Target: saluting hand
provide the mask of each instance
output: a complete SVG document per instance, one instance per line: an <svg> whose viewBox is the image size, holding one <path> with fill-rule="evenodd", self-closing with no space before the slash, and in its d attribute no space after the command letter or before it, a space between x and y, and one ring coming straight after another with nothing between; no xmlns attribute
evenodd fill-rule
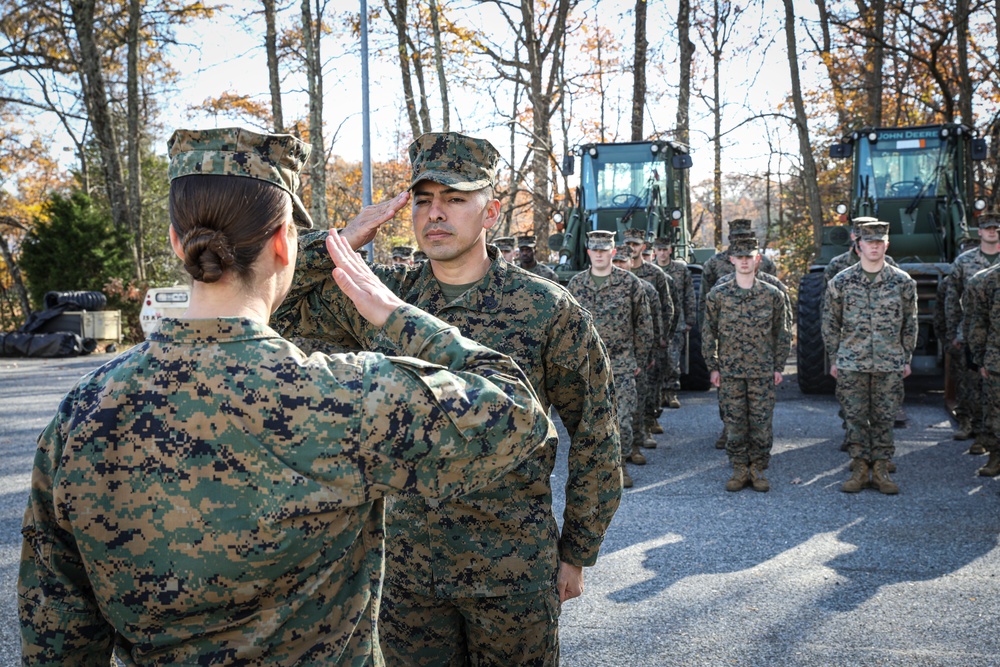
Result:
<svg viewBox="0 0 1000 667"><path fill-rule="evenodd" d="M392 199L380 203L367 206L340 231L341 236L346 237L352 248L356 250L369 242L374 238L382 224L391 219L406 205L410 197L409 191L404 191Z"/></svg>
<svg viewBox="0 0 1000 667"><path fill-rule="evenodd" d="M332 274L339 287L353 302L362 316L377 327L383 326L391 313L405 303L386 287L352 248L346 239L335 230L331 230L326 239L326 247L336 267Z"/></svg>

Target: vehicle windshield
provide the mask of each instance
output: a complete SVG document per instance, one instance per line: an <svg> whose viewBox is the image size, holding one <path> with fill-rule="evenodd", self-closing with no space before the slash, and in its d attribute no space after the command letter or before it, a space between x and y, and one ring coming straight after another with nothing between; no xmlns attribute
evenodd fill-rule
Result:
<svg viewBox="0 0 1000 667"><path fill-rule="evenodd" d="M582 174L585 197L585 207L589 210L612 208L644 207L649 204L650 184L664 177L664 162L651 152L649 144L632 146L596 147L598 154L594 157L588 154L584 155Z"/></svg>
<svg viewBox="0 0 1000 667"><path fill-rule="evenodd" d="M946 184L944 176L954 172L955 142L940 139L939 128L932 129L890 130L880 130L876 144L864 139L859 142L858 176L857 190L862 197L867 196L877 199L894 198L930 197L945 193Z"/></svg>

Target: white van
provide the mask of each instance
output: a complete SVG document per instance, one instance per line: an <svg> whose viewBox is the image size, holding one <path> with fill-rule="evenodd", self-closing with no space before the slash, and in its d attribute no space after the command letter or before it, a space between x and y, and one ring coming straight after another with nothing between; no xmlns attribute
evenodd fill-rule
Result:
<svg viewBox="0 0 1000 667"><path fill-rule="evenodd" d="M156 288L149 289L145 296L143 306L140 312L140 321L143 332L146 337L158 328L160 319L167 317L179 317L187 310L190 298L190 287L186 285L177 285L172 287Z"/></svg>

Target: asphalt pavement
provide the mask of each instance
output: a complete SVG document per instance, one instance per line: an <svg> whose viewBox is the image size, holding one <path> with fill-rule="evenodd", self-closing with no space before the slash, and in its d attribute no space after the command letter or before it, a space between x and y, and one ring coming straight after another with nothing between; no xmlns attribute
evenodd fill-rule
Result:
<svg viewBox="0 0 1000 667"><path fill-rule="evenodd" d="M648 666L997 667L1000 663L1000 548L1000 481L975 476L985 459L964 454L967 444L951 440L952 427L939 392L925 379L907 384L907 428L896 429L899 496L889 497L872 490L849 496L838 489L849 475L835 399L831 396L803 396L794 384L794 370L779 389L769 493L724 491L729 469L724 454L712 446L721 429L714 392L681 394L682 409L664 411L658 449L646 451L648 466L629 466L636 486L626 491L596 566L587 569L585 595L564 605L561 619L562 665L569 667ZM51 417L62 395L80 375L111 358L109 354L58 360L0 359L0 666L20 664L15 596L21 520L29 484L35 437ZM560 460L553 477L557 515L562 512L566 441L564 431Z"/></svg>

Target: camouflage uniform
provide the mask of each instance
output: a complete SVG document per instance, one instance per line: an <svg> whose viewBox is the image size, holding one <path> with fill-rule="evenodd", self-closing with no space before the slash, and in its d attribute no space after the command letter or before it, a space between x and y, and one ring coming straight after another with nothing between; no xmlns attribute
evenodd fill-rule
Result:
<svg viewBox="0 0 1000 667"><path fill-rule="evenodd" d="M652 328L652 341L647 358L639 364L640 371L636 377L637 406L632 418L633 440L633 452L638 447L656 448L656 443L651 434L650 427L650 411L654 410L652 419L656 420L657 397L654 390L657 377L655 365L658 341L663 339L665 322L661 312L660 297L656 288L650 281L640 278L650 309ZM617 249L620 254L631 253L631 249L626 245ZM633 275L637 275L635 269L627 268ZM625 262L632 262L626 255ZM618 261L617 254L614 261Z"/></svg>
<svg viewBox="0 0 1000 667"><path fill-rule="evenodd" d="M790 349L791 331L787 294L756 276L753 287L745 290L732 278L721 281L707 296L705 327L702 331L704 353L708 370L720 372L719 402L727 434L726 454L734 464L755 464L762 469L767 469L773 439L772 420L775 401L775 372L783 372Z"/></svg>
<svg viewBox="0 0 1000 667"><path fill-rule="evenodd" d="M955 412L960 424L971 426L971 434L977 435L984 432L982 397L982 378L978 372L967 367L964 345L957 348L951 343L954 341L965 342L962 330L963 311L962 306L962 299L967 283L972 276L996 263L997 255L990 257L982 252L979 247L960 254L953 263L950 275L946 278L945 311L945 335L944 342L946 349L952 356L952 363L958 366L957 378L958 402Z"/></svg>
<svg viewBox="0 0 1000 667"><path fill-rule="evenodd" d="M567 500L561 534L552 511L550 486L558 442L554 437L537 454L485 488L444 503L403 497L387 508L386 575L379 631L387 664L435 664L440 661L493 660L506 664L547 664L558 655L559 598L556 583L560 561L576 566L592 566L621 496L622 475L610 361L591 317L562 287L507 264L493 246L485 246L491 265L477 284L449 302L433 272L433 260L416 267L372 267L383 283L405 300L460 328L465 335L504 351L525 371L543 408L555 407L570 436ZM384 342L361 318L330 276L332 266L321 235L302 236L293 290L275 316L278 328L320 340L346 329L367 348L379 349ZM488 143L450 132L422 136L410 148L415 183L424 178L453 187L490 186L494 173L482 164L500 158ZM476 180L461 176L471 169L485 174Z"/></svg>
<svg viewBox="0 0 1000 667"><path fill-rule="evenodd" d="M209 664L218 665L383 664L373 633L383 571L383 497L398 492L442 498L463 495L503 474L554 432L523 374L510 359L460 337L456 329L408 305L392 313L380 334L391 349L420 359L391 358L376 354L308 357L268 327L244 318L189 320L165 319L150 338L82 379L62 401L58 413L39 438L27 511L18 588L25 665L109 664L112 648L127 665Z"/></svg>
<svg viewBox="0 0 1000 667"><path fill-rule="evenodd" d="M704 317L706 299L707 295L723 276L734 273L734 268L730 260L729 251L720 251L707 260L703 266L700 290L700 316ZM775 276L777 275L777 268L773 261L765 255L761 255L761 261L758 267L758 274L765 273Z"/></svg>
<svg viewBox="0 0 1000 667"><path fill-rule="evenodd" d="M657 303L650 302L653 317L658 319L658 326L654 326L655 333L650 352L651 367L644 373L643 386L639 388L638 397L645 432L660 413L660 394L659 389L663 381L664 367L660 362L662 353L668 351L666 346L661 347L661 341L666 343L672 335L676 322L677 311L674 292L671 287L671 279L660 269L650 262L645 261L638 267L629 267L632 273L654 287L653 299Z"/></svg>
<svg viewBox="0 0 1000 667"><path fill-rule="evenodd" d="M589 270L579 273L570 280L568 289L584 308L593 314L595 324L611 359L617 403L623 460L630 456L633 440L632 416L637 408L636 383L636 372L642 360L648 359L653 337L653 325L649 304L639 278L615 266L606 280L598 289Z"/></svg>
<svg viewBox="0 0 1000 667"><path fill-rule="evenodd" d="M916 282L900 269L885 265L873 280L869 280L859 263L838 273L828 285L824 300L822 330L825 346L837 370L837 395L847 419L848 451L852 459L862 459L868 462L890 459L893 454L893 424L896 412L903 402L903 367L910 362L917 336Z"/></svg>
<svg viewBox="0 0 1000 667"><path fill-rule="evenodd" d="M834 257L827 265L824 269L824 285L831 280L841 271L858 263L861 260L853 246L848 251ZM884 259L886 263L891 266L896 267L897 263L887 254Z"/></svg>
<svg viewBox="0 0 1000 667"><path fill-rule="evenodd" d="M524 270L541 277L559 283L558 276L555 271L546 265L538 262L530 268L520 267Z"/></svg>
<svg viewBox="0 0 1000 667"><path fill-rule="evenodd" d="M965 339L969 349L971 362L979 373L982 368L988 372L988 377L982 379L983 423L984 434L982 444L991 457L988 462L980 471L981 475L994 477L1000 474L1000 264L996 264L988 269L978 272L968 281L963 300L965 316L963 320Z"/></svg>
<svg viewBox="0 0 1000 667"><path fill-rule="evenodd" d="M693 325L697 307L691 274L686 263L682 260L672 259L668 265L657 265L663 272L673 279L672 293L676 298L678 305L676 316L677 323L664 358L664 389L674 392L680 390L681 360L686 337L687 328L689 324Z"/></svg>

